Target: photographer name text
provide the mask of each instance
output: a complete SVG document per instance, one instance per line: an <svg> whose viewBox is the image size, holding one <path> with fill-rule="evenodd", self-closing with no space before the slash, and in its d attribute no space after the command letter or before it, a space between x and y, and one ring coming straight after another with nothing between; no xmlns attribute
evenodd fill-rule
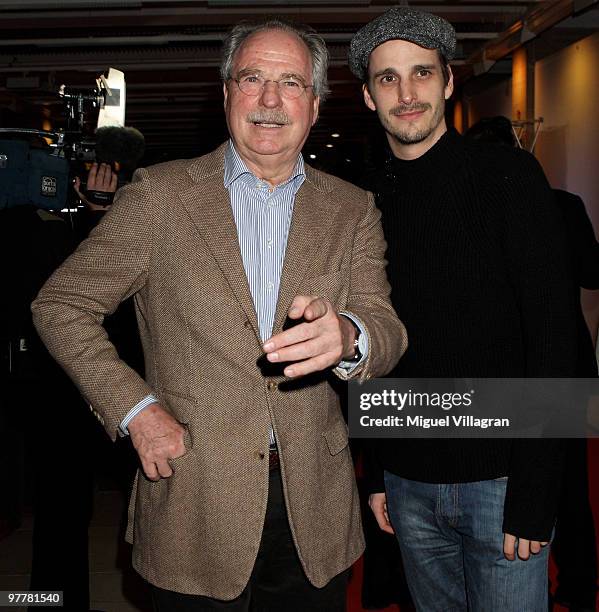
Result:
<svg viewBox="0 0 599 612"><path fill-rule="evenodd" d="M399 427L429 429L450 427L473 428L485 429L492 428L510 428L510 420L507 418L480 418L469 415L463 415L459 416L451 415L435 418L429 418L418 415L402 417L390 415L383 417L372 417L368 415L361 415L359 421L361 427Z"/></svg>

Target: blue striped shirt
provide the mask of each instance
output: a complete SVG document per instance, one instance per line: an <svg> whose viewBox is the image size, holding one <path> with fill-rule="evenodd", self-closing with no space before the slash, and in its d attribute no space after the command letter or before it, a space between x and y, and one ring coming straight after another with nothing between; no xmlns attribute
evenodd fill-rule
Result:
<svg viewBox="0 0 599 612"><path fill-rule="evenodd" d="M235 150L230 140L225 155L224 185L228 189L243 262L258 321L261 340L265 341L271 336L277 302L281 274L293 210L295 195L305 179L304 163L301 154L289 179L273 188L266 182L255 177L248 169Z"/></svg>
<svg viewBox="0 0 599 612"><path fill-rule="evenodd" d="M303 157L299 155L291 176L283 183L274 188L251 172L239 156L230 140L224 156L224 186L228 190L244 267L258 320L261 339L265 341L271 336L277 304L280 281L296 194L306 178ZM137 404L126 416L119 426L123 434L128 434L127 426L131 419L148 405L158 400L151 394ZM341 366L349 373L359 364L342 362ZM362 334L366 334L359 322L348 313L343 313L356 323ZM276 444L272 428L270 434L270 445Z"/></svg>

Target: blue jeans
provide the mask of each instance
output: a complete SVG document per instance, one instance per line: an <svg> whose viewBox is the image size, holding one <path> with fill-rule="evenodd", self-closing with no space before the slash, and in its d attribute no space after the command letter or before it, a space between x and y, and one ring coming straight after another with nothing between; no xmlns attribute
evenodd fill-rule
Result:
<svg viewBox="0 0 599 612"><path fill-rule="evenodd" d="M400 545L406 576L412 597L418 611L427 612L441 611L502 612L548 612L548 566L549 546L526 561L519 559L508 561L503 554L502 521L507 479L454 484L431 484L404 479L385 471L385 479L388 513Z"/></svg>

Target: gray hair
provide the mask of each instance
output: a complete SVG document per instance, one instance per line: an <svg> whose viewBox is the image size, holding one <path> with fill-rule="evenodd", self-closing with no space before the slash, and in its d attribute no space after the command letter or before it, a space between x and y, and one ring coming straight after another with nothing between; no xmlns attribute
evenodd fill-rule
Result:
<svg viewBox="0 0 599 612"><path fill-rule="evenodd" d="M274 18L270 18L266 20L255 22L242 22L233 27L225 39L223 45L220 72L221 77L225 82L231 79L234 58L240 47L251 34L267 30L281 30L296 35L306 46L310 53L312 61L312 82L314 95L319 96L321 101L325 99L329 92L327 77L328 61L329 56L325 41L314 29L309 26L289 22Z"/></svg>

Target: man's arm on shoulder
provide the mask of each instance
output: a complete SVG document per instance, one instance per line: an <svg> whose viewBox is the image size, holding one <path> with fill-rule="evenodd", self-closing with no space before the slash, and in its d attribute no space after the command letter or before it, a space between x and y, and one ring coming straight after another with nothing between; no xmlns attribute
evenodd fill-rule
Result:
<svg viewBox="0 0 599 612"><path fill-rule="evenodd" d="M32 305L34 323L47 348L103 419L105 428L112 438L116 437L119 424L132 407L153 391L138 374L121 360L101 324L105 316L115 311L120 302L140 290L146 281L152 245L152 201L146 170L138 170L132 183L120 190L112 208L90 235L50 278L40 292Z"/></svg>

